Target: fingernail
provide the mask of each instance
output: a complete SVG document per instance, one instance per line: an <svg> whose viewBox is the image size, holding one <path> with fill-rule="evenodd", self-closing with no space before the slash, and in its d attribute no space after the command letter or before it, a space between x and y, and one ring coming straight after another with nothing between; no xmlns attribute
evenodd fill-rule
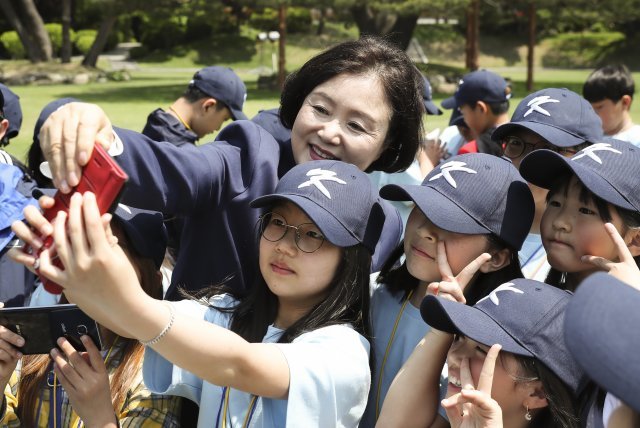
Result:
<svg viewBox="0 0 640 428"><path fill-rule="evenodd" d="M50 354L52 357L56 357L59 354L57 349L55 348L53 348L50 353Z"/></svg>
<svg viewBox="0 0 640 428"><path fill-rule="evenodd" d="M38 238L34 238L32 243L32 247L36 248L34 249L39 249L43 246L43 242ZM47 233L44 231L43 229L43 233Z"/></svg>
<svg viewBox="0 0 640 428"><path fill-rule="evenodd" d="M18 347L19 345L20 347L24 346L25 342L24 339L20 338L19 339L18 338L16 342Z"/></svg>
<svg viewBox="0 0 640 428"><path fill-rule="evenodd" d="M78 181L79 183L78 177L76 173L72 171L72 172L69 173L68 180L70 184L77 185Z"/></svg>
<svg viewBox="0 0 640 428"><path fill-rule="evenodd" d="M47 223L42 226L42 233L45 235L49 235L53 233L53 228L51 224ZM42 243L41 244L42 246Z"/></svg>
<svg viewBox="0 0 640 428"><path fill-rule="evenodd" d="M70 188L66 180L62 180L60 183L59 188L63 193L69 193L70 189Z"/></svg>
<svg viewBox="0 0 640 428"><path fill-rule="evenodd" d="M57 343L58 345L62 345L63 344L65 339L62 337L61 337L57 339Z"/></svg>
<svg viewBox="0 0 640 428"><path fill-rule="evenodd" d="M80 151L78 157L79 163L82 165L86 164L88 161L88 155L86 151Z"/></svg>

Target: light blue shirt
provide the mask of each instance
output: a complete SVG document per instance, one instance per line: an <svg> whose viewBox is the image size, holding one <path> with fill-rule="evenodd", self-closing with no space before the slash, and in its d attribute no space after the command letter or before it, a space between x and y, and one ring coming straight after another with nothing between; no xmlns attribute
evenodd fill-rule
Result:
<svg viewBox="0 0 640 428"><path fill-rule="evenodd" d="M291 343L276 343L283 331L270 325L262 343L274 343L284 354L290 369L290 381L288 398L284 400L258 398L248 427L357 427L364 410L370 383L369 354L369 342L348 325L334 325L315 330L299 336ZM210 428L221 422L223 397L223 387L203 381L188 371L174 365L151 349L147 347L143 367L144 382L151 391L160 391L164 394L183 396L194 401L200 405L198 428ZM228 328L231 315L194 301L182 301L173 304L178 312L202 319L217 325ZM251 394L233 389L230 393L227 426L242 426L250 406ZM236 303L229 295L213 297L210 302L217 307L231 307Z"/></svg>

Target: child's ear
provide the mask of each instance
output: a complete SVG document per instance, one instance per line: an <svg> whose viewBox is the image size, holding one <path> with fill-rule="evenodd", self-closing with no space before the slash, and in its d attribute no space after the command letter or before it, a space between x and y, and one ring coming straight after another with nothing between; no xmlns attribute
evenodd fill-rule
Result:
<svg viewBox="0 0 640 428"><path fill-rule="evenodd" d="M484 114L485 114L489 111L489 107L488 104L483 101L477 101L476 104L476 108L480 109L480 111Z"/></svg>
<svg viewBox="0 0 640 428"><path fill-rule="evenodd" d="M203 110L207 111L209 108L213 108L216 106L217 102L217 100L213 98L206 98L202 105Z"/></svg>
<svg viewBox="0 0 640 428"><path fill-rule="evenodd" d="M539 381L528 382L522 385L527 391L526 395L523 401L523 407L527 408L530 410L540 409L548 406L548 403L544 389L541 381L537 380Z"/></svg>
<svg viewBox="0 0 640 428"><path fill-rule="evenodd" d="M511 255L511 250L507 248L498 251L492 255L491 259L486 262L482 264L479 270L484 273L494 272L506 266L510 263Z"/></svg>
<svg viewBox="0 0 640 428"><path fill-rule="evenodd" d="M621 101L625 110L629 110L631 106L632 98L631 96L627 95L623 95L620 101Z"/></svg>
<svg viewBox="0 0 640 428"><path fill-rule="evenodd" d="M625 242L627 242L627 246L631 254L635 257L640 255L640 228L635 228L628 231L625 237Z"/></svg>

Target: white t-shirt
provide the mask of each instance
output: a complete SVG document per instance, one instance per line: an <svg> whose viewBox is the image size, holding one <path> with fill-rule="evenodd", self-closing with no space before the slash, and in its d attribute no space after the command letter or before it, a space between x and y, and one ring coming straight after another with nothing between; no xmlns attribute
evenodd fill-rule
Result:
<svg viewBox="0 0 640 428"><path fill-rule="evenodd" d="M640 125L633 125L632 127L625 131L619 133L612 136L613 138L628 142L636 146L636 147L640 147Z"/></svg>
<svg viewBox="0 0 640 428"><path fill-rule="evenodd" d="M365 408L370 382L369 355L369 342L348 325L335 325L318 329L297 337L292 343L276 344L287 360L290 371L289 397L285 400L258 398L248 427L357 427ZM189 398L200 405L198 428L215 426L222 414L223 388L204 381L188 371L174 365L151 349L147 347L143 367L144 382L150 390ZM178 313L189 315L228 328L231 315L193 301L172 302ZM251 400L250 394L233 389L230 394L227 426L242 426ZM227 295L211 298L210 303L218 307L232 307L236 301ZM283 331L270 325L262 343L276 343Z"/></svg>

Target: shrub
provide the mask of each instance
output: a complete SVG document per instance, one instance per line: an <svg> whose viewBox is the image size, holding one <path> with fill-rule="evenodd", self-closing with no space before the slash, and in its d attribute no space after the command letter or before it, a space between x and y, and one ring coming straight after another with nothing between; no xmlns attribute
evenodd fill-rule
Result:
<svg viewBox="0 0 640 428"><path fill-rule="evenodd" d="M16 31L9 31L3 33L0 37L0 41L12 59L20 59L25 58L26 53L22 43Z"/></svg>
<svg viewBox="0 0 640 428"><path fill-rule="evenodd" d="M543 66L548 67L571 68L591 68L597 65L606 55L610 47L624 39L625 37L622 33L616 32L584 32L580 33L572 33L560 34L549 40L548 38L549 48L542 59Z"/></svg>
<svg viewBox="0 0 640 428"><path fill-rule="evenodd" d="M88 29L80 30L76 32L73 42L78 52L83 55L87 54L94 41L97 34L97 30Z"/></svg>
<svg viewBox="0 0 640 428"><path fill-rule="evenodd" d="M183 43L185 32L185 26L177 19L151 19L143 24L144 26L141 43L151 50L169 49Z"/></svg>

